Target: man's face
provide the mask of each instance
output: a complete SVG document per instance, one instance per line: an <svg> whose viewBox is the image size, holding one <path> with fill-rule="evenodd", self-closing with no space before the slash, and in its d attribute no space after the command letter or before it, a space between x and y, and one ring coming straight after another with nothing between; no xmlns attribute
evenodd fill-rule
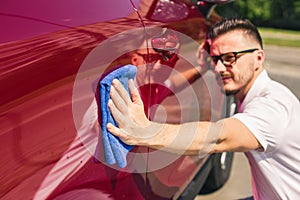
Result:
<svg viewBox="0 0 300 200"><path fill-rule="evenodd" d="M138 72L136 78L139 85L151 83L155 83L162 84L169 76L172 71L172 70L176 63L177 59L174 59L170 61L165 61L161 55L157 52L150 48L148 50L145 48L141 48L143 49L139 49L134 53L133 54L131 60L132 64L138 67Z"/></svg>
<svg viewBox="0 0 300 200"><path fill-rule="evenodd" d="M244 97L250 88L259 71L262 67L263 54L258 44L245 35L242 31L232 31L220 36L215 39L211 41L210 54L212 58L212 67L218 76L218 82L221 86L223 84L224 89L227 94L237 94L237 97L244 98ZM232 52L243 52L241 53L230 53Z"/></svg>

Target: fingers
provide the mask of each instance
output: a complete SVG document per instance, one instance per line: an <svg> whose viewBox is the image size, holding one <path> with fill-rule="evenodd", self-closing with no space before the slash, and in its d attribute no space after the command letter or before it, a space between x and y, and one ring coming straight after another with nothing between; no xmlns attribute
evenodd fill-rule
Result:
<svg viewBox="0 0 300 200"><path fill-rule="evenodd" d="M123 127L123 124L125 116L122 113L119 108L117 108L113 101L110 99L108 102L108 106L110 110L112 115L118 124L120 128Z"/></svg>
<svg viewBox="0 0 300 200"><path fill-rule="evenodd" d="M106 127L108 131L120 139L120 140L129 145L135 145L134 141L130 139L130 138L126 133L122 131L123 130L119 128L110 123L108 123Z"/></svg>
<svg viewBox="0 0 300 200"><path fill-rule="evenodd" d="M120 138L120 136L121 138L123 134L122 133L119 128L110 123L108 123L106 127L109 132L116 136Z"/></svg>
<svg viewBox="0 0 300 200"><path fill-rule="evenodd" d="M112 85L114 88L118 93L122 100L128 105L131 101L130 97L128 93L119 80L115 79L114 79L112 83Z"/></svg>
<svg viewBox="0 0 300 200"><path fill-rule="evenodd" d="M132 102L142 102L139 92L132 79L130 79L128 83L129 89L130 90L131 98Z"/></svg>
<svg viewBox="0 0 300 200"><path fill-rule="evenodd" d="M115 112L118 110L121 115L121 113L126 114L127 112L127 105L124 100L120 94L115 88L116 87L111 87L110 94L111 100L110 98L108 106L110 107L110 108L114 117L116 116L114 115L119 113Z"/></svg>
<svg viewBox="0 0 300 200"><path fill-rule="evenodd" d="M108 106L110 110L112 115L118 124L120 128L124 128L128 122L127 122L130 118L131 120L129 113L129 109L132 103L132 101L130 98L128 93L121 83L116 79L115 79L110 90L110 96L111 98L108 103ZM138 91L133 82L133 80L132 80L127 84L129 84L129 88L132 92L133 98L142 101L140 98Z"/></svg>

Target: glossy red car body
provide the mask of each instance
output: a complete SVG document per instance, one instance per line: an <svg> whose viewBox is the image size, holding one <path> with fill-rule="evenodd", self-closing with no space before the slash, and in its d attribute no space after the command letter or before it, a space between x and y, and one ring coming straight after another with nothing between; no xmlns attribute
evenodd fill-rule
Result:
<svg viewBox="0 0 300 200"><path fill-rule="evenodd" d="M189 198L197 194L202 187L214 164L215 157L211 156L200 159L181 157L172 164L164 169L142 173L132 173L122 172L100 163L94 163L91 152L86 149L85 139L89 142L89 136L80 137L79 133L81 119L90 105L92 91L87 96L78 94L74 99L74 88L80 72L84 73L89 71L80 71L83 65L96 47L124 32L143 28L137 14L134 10L132 3L137 7L146 27L155 26L159 27L166 26L198 41L203 40L208 24L220 19L216 14L212 15L208 21L206 17L215 3L199 1L198 5L193 1L162 1L118 0L102 1L92 0L84 2L80 1L55 0L51 1L27 1L21 2L12 0L2 2L0 9L0 20L2 25L0 41L0 81L1 101L0 114L1 118L0 133L1 152L0 199L7 199L166 199ZM184 8L184 12L179 9L174 17L156 14L158 2L172 2ZM110 60L101 56L98 65L102 67L104 71ZM183 169L179 168L184 161L186 165ZM92 87L88 84L82 87ZM98 134L94 129L93 133Z"/></svg>

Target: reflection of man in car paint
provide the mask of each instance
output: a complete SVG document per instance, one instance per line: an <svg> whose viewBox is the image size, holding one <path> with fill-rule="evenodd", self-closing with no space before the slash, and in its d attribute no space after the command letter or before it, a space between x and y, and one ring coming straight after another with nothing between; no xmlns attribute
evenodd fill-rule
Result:
<svg viewBox="0 0 300 200"><path fill-rule="evenodd" d="M114 199L122 198L129 199L145 199L141 193L140 190L147 190L139 184L140 177L134 176L130 173L124 172L120 172L108 167L102 163L94 163L92 156L86 149L85 145L93 145L92 140L92 136L98 133L97 120L97 106L95 101L93 101L85 114L82 125L79 131L80 138L76 137L70 147L64 154L60 160L53 165L51 170L45 178L35 196L35 199L44 199L56 197L59 199L73 199L74 197ZM154 105L159 104L167 97L173 94L177 87L181 89L182 87L180 80L176 82L176 75L170 79L169 78L178 59L177 55L172 56L169 60L164 59L161 54L153 50L150 46L143 43L142 47L131 53L130 54L131 63L139 68L136 78L137 83L140 87L139 89L146 106L145 113L154 118L156 108ZM174 165L155 172L162 186L174 187L175 191L185 180L187 175L195 166L194 161L187 157L181 157ZM184 77L191 82L197 79L200 75L196 68L192 67L184 72ZM178 167L184 163L186 167L190 169L185 171L185 167L181 167L183 173L179 174ZM152 181L157 182L154 176L149 175L150 186ZM170 194L164 194L165 190L161 190L163 196L167 196ZM148 196L154 195L149 192ZM142 184L146 184L144 179ZM85 146L81 143L84 142Z"/></svg>
<svg viewBox="0 0 300 200"><path fill-rule="evenodd" d="M157 53L151 48L144 48L147 46L143 44L143 47L135 51L131 54L131 58L132 64L138 67L138 71L136 77L136 82L139 87L140 92L142 96L143 101L148 108L145 111L146 115L150 116L151 114L148 110L154 105L160 103L165 97L170 95L172 92L169 88L171 87L170 83L167 79L171 73L175 65L178 60L178 56L175 55L167 61L165 61L161 54Z"/></svg>
<svg viewBox="0 0 300 200"><path fill-rule="evenodd" d="M202 68L198 68L193 66L182 58L179 60L178 54L175 54L166 60L163 56L152 48L146 49L147 45L144 43L140 49L131 53L131 61L134 65L138 66L138 72L136 78L136 83L139 88L140 93L145 106L145 112L148 117L152 120L154 120L152 115L156 114L155 113L156 105L160 104L168 97L173 96L173 94L181 91L189 84L190 84L199 78L207 69L204 62L205 58L198 59L198 63L201 63ZM209 93L205 89L205 84L201 79L200 87L197 88L197 90L202 90L203 97ZM177 119L170 119L174 117L175 113L171 114L173 115L168 115L169 119L174 123L178 123L181 117L177 115ZM205 119L210 120L210 113L207 112L199 117L203 120ZM172 99L174 100L178 106L178 99L176 100L177 96ZM211 107L207 103L206 106ZM149 113L152 108L154 110ZM180 109L179 106L175 109ZM201 110L202 108L205 106L201 106ZM181 70L184 66L185 68ZM148 46L152 44L150 43Z"/></svg>
<svg viewBox="0 0 300 200"><path fill-rule="evenodd" d="M191 67L180 74L174 72L174 68L179 58L178 55L173 55L170 59L166 61L163 56L151 48L147 49L145 43L142 48L139 49L131 54L131 62L138 67L138 72L136 78L136 84L137 84L143 101L145 105L145 112L152 121L167 121L171 123L179 123L182 119L182 113L180 113L180 106L177 97L173 95L182 89L183 89L185 84L189 84L201 76L197 68ZM165 185L169 187L175 187L172 189L168 189L168 192L172 193L180 186L186 181L186 177L195 169L196 165L195 160L199 160L196 158L182 156L173 163L162 169L156 170L152 173L148 173L150 184L153 179L157 179L162 183L162 187ZM159 110L160 106L164 107L166 114L162 116L156 112ZM201 119L210 119L209 114L201 115ZM188 64L181 60L179 66ZM147 149L139 147L140 152ZM162 193L166 193L166 190L160 189ZM167 102L163 102L166 100L167 98ZM164 195L168 195L168 194L161 194Z"/></svg>

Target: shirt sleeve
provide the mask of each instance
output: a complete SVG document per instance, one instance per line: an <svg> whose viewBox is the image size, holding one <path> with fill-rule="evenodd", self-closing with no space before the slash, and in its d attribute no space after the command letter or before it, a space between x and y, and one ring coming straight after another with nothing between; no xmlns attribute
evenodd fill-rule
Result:
<svg viewBox="0 0 300 200"><path fill-rule="evenodd" d="M287 107L278 101L271 99L267 97L257 97L250 102L244 109L242 113L235 114L233 117L239 120L246 126L247 126L252 133L263 147L263 151L269 153L275 150L282 139L283 139L285 127L287 126L287 119L288 111Z"/></svg>

